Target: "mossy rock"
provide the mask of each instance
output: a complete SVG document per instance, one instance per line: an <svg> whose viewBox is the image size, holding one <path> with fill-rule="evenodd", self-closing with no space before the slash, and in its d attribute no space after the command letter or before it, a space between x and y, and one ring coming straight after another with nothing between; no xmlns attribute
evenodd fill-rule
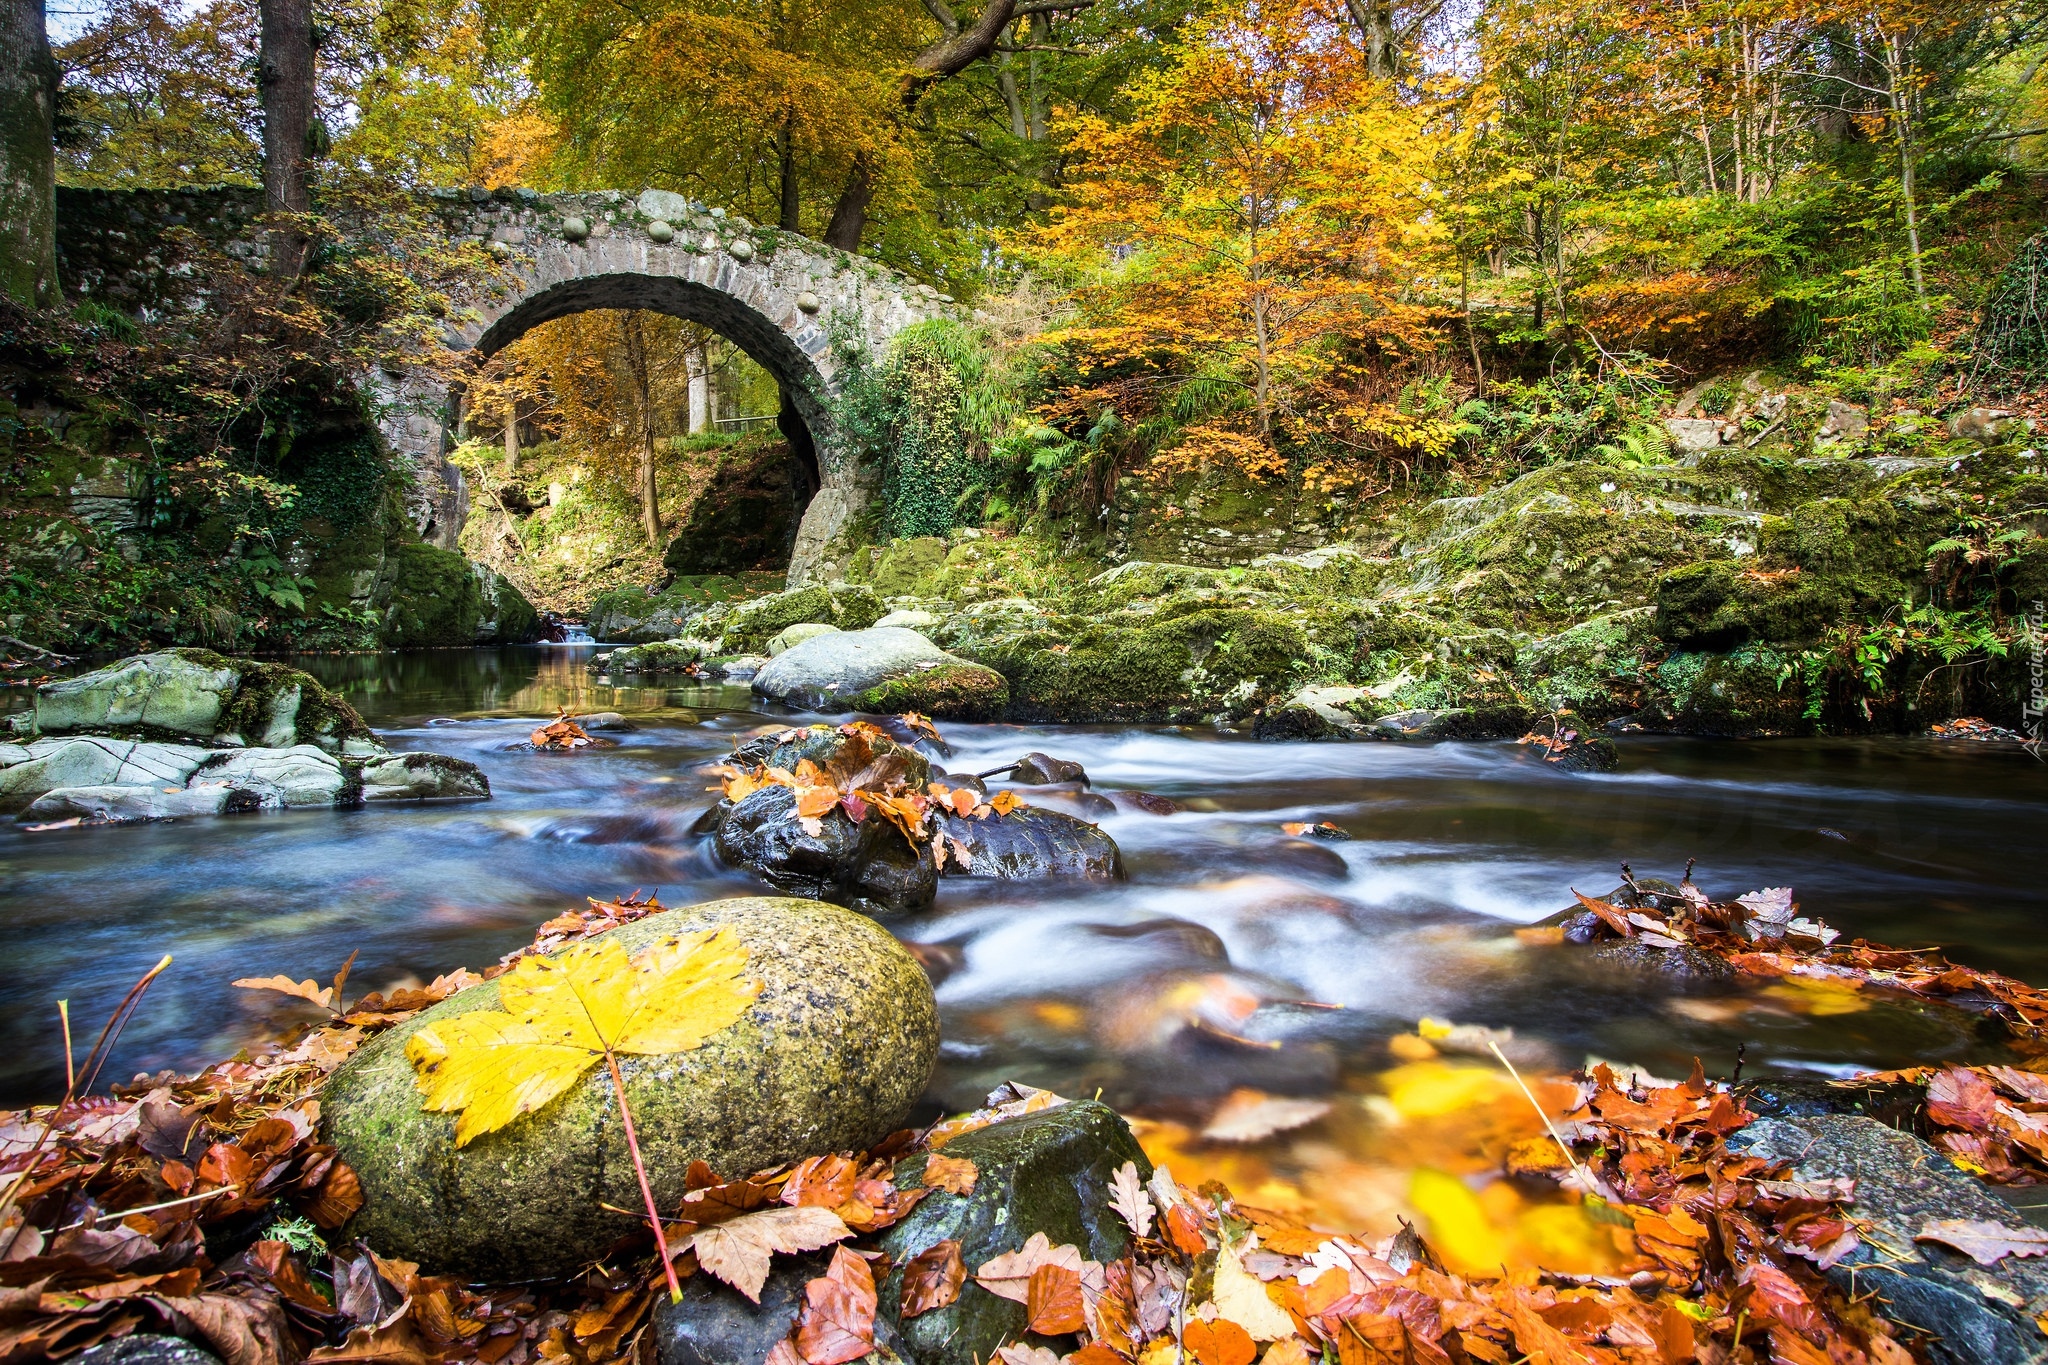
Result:
<svg viewBox="0 0 2048 1365"><path fill-rule="evenodd" d="M1134 1164L1141 1179L1149 1179L1152 1167L1122 1118L1106 1106L1089 1100L1070 1103L989 1126L947 1142L943 1155L973 1161L978 1176L971 1195L933 1192L880 1240L894 1268L878 1282L878 1313L899 1331L919 1365L971 1365L992 1360L997 1347L1013 1341L1058 1348L1071 1341L1028 1334L1026 1306L988 1292L971 1278L977 1268L995 1256L1021 1248L1034 1233L1043 1233L1052 1245L1075 1244L1086 1259L1107 1263L1126 1253L1128 1233L1109 1204L1111 1178L1124 1163ZM901 1316L902 1266L917 1254L946 1239L958 1240L969 1277L954 1305L905 1319ZM900 1160L894 1176L900 1187L919 1184L926 1156Z"/></svg>
<svg viewBox="0 0 2048 1365"><path fill-rule="evenodd" d="M746 975L763 983L761 994L738 1022L688 1053L618 1058L650 1184L660 1207L678 1206L693 1159L731 1177L807 1155L865 1148L901 1125L930 1080L937 1053L939 1021L923 969L895 939L863 916L818 902L749 897L660 913L609 932L612 939L634 953L671 934L730 925L751 951ZM342 1233L438 1271L498 1282L568 1274L602 1256L637 1223L602 1206L637 1209L642 1203L608 1073L599 1064L551 1103L457 1149L453 1115L425 1111L404 1046L430 1023L500 1006L496 982L464 991L372 1041L334 1073L322 1093L323 1140L334 1144L362 1182L366 1204Z"/></svg>
<svg viewBox="0 0 2048 1365"><path fill-rule="evenodd" d="M626 647L593 655L588 665L592 671L609 674L683 674L704 663L710 654L710 645L704 641L684 638Z"/></svg>
<svg viewBox="0 0 2048 1365"><path fill-rule="evenodd" d="M941 720L977 722L998 720L1009 702L1009 686L1000 673L977 664L954 663L888 680L851 698L847 704L857 711L881 714L920 712Z"/></svg>
<svg viewBox="0 0 2048 1365"><path fill-rule="evenodd" d="M541 636L541 620L538 612L520 590L507 579L484 564L472 562L471 567L478 583L480 614L476 643L489 644L517 644L534 642Z"/></svg>
<svg viewBox="0 0 2048 1365"><path fill-rule="evenodd" d="M36 695L34 732L44 735L90 733L187 742L223 734L237 736L250 746L282 748L309 743L337 753L347 741L375 742L373 733L354 709L306 673L281 664L228 657L207 649L181 648L123 659L87 674L43 685Z"/></svg>
<svg viewBox="0 0 2048 1365"><path fill-rule="evenodd" d="M388 555L385 571L389 577L383 632L385 645L400 649L475 645L483 615L482 593L468 560L457 553L419 542L400 545Z"/></svg>
<svg viewBox="0 0 2048 1365"><path fill-rule="evenodd" d="M736 605L725 617L722 653L736 655L765 655L769 641L789 626L808 623L830 624L845 632L865 629L884 614L884 606L873 590L864 586L839 583L829 586L815 585Z"/></svg>
<svg viewBox="0 0 2048 1365"><path fill-rule="evenodd" d="M927 594L946 566L950 547L944 537L924 536L894 540L885 546L875 547L855 559L850 573L883 598Z"/></svg>
<svg viewBox="0 0 2048 1365"><path fill-rule="evenodd" d="M1169 619L1080 622L1072 634L1030 633L974 650L976 658L1002 671L1011 686L1010 719L1059 722L1180 720L1227 712L1249 713L1286 690L1302 668L1309 645L1301 626L1284 614L1254 609L1192 605Z"/></svg>
<svg viewBox="0 0 2048 1365"><path fill-rule="evenodd" d="M1802 692L1788 681L1785 657L1765 647L1751 646L1725 654L1694 652L1675 654L1659 667L1654 676L1655 700L1637 715L1646 728L1725 737L1752 737L1801 734L1810 730Z"/></svg>

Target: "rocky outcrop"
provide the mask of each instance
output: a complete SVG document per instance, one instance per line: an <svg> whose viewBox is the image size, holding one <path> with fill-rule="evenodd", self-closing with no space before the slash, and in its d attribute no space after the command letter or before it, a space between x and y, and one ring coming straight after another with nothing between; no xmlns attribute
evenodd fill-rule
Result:
<svg viewBox="0 0 2048 1365"><path fill-rule="evenodd" d="M762 987L743 1016L687 1053L617 1057L646 1168L659 1206L679 1206L692 1161L737 1174L815 1153L864 1149L901 1125L930 1079L937 1055L938 1021L930 986L916 960L890 935L865 917L811 901L741 898L658 913L605 935L634 953L675 935L729 925L749 951L744 976ZM596 1065L559 1098L457 1148L452 1114L425 1111L405 1046L423 1027L501 1003L496 981L470 988L372 1041L339 1069L322 1092L323 1134L360 1177L366 1202L345 1235L432 1267L499 1282L572 1272L605 1255L631 1223L606 1209L640 1207L641 1199L606 1067Z"/></svg>
<svg viewBox="0 0 2048 1365"><path fill-rule="evenodd" d="M113 823L308 807L350 807L369 801L488 798L489 782L473 764L434 754L395 755L379 742L353 709L301 671L194 650L175 650L125 659L102 669L39 687L33 711L15 717L16 743L0 743L0 808L33 821L82 820Z"/></svg>

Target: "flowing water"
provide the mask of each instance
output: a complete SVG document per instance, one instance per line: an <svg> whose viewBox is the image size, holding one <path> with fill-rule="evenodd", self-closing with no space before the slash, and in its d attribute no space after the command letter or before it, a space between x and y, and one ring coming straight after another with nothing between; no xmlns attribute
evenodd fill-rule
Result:
<svg viewBox="0 0 2048 1365"><path fill-rule="evenodd" d="M1425 1045L1414 1031L1424 1017L1514 1030L1510 1055L1536 1069L1611 1058L1660 1075L1729 1074L1742 1048L1746 1074L1833 1075L1936 1059L1996 1059L2001 1046L1967 1017L1940 1007L1807 987L1687 988L1592 970L1571 950L1527 946L1511 930L1619 882L1619 865L1675 880L1689 856L1716 897L1779 884L1848 936L1946 948L1958 961L2048 980L2047 894L2038 874L2048 767L2014 751L1902 740L1735 743L1632 737L1615 775L1566 777L1515 744L1263 744L1202 729L945 725L948 770L973 773L1037 749L1083 762L1097 791L1142 790L1182 803L1166 817L1123 806L1097 817L1122 847L1130 880L1111 887L944 882L935 910L889 923L935 967L946 1038L929 1110L966 1108L1005 1078L1102 1098L1136 1115L1154 1153L1229 1178L1245 1198L1370 1225L1419 1210L1459 1259L1602 1263L1605 1233L1577 1214L1480 1176L1506 1141L1541 1130L1495 1064ZM94 1027L139 973L168 951L176 960L123 1038L109 1075L200 1066L309 1017L280 997L231 988L232 978L281 972L325 979L355 950L353 989L382 988L496 960L563 908L644 888L672 905L762 889L718 864L690 827L712 801L702 769L752 729L776 722L740 687L611 687L588 673L586 648L562 646L294 660L348 697L395 748L449 752L480 764L495 791L488 803L276 814L40 834L0 827L0 899L7 967L0 977L0 1104L47 1098L63 1088L56 1000ZM1319 1121L1251 1146L1201 1140L1223 1097L1242 1091L1332 1106ZM624 711L636 725L613 748L559 755L513 748L557 708ZM1353 836L1336 844L1287 838L1282 823L1327 819ZM1270 1105L1247 1116L1254 1130L1284 1111Z"/></svg>

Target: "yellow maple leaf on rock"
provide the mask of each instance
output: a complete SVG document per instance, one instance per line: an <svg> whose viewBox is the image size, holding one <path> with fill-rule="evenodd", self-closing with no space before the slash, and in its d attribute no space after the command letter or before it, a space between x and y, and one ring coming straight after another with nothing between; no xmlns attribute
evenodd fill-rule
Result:
<svg viewBox="0 0 2048 1365"><path fill-rule="evenodd" d="M760 982L739 979L748 961L747 949L729 927L661 940L633 958L617 943L601 938L572 947L555 958L523 957L498 983L503 1012L482 1010L431 1023L409 1039L406 1048L426 1110L458 1113L455 1135L458 1148L541 1107L568 1089L592 1066L614 1053L657 1055L691 1050L738 1020L761 989Z"/></svg>

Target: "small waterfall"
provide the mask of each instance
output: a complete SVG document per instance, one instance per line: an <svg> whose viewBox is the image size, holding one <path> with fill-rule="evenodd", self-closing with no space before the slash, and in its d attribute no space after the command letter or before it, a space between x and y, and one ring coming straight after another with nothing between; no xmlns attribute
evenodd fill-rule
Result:
<svg viewBox="0 0 2048 1365"><path fill-rule="evenodd" d="M582 623L564 622L562 627L563 631L562 643L569 644L592 644L596 642Z"/></svg>

